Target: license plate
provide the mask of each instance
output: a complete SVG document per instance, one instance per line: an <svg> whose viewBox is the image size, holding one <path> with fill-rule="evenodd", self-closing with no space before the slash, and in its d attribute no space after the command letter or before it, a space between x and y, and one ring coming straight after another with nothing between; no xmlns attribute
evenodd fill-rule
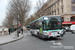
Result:
<svg viewBox="0 0 75 50"><path fill-rule="evenodd" d="M51 32L53 33L49 33L49 35L56 35L58 33L56 32Z"/></svg>

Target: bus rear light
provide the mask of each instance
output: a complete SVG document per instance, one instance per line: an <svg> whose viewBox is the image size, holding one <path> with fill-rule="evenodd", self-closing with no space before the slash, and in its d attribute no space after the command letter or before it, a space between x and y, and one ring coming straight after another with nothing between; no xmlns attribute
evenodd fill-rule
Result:
<svg viewBox="0 0 75 50"><path fill-rule="evenodd" d="M51 33L48 34L51 35Z"/></svg>

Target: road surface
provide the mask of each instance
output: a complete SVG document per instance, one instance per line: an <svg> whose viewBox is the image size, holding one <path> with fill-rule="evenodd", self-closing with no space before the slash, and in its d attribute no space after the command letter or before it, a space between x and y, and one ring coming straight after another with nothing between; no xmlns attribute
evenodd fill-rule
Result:
<svg viewBox="0 0 75 50"><path fill-rule="evenodd" d="M65 36L63 37L56 38L52 39L48 39L44 40L38 38L34 36L31 36L30 32L28 31L24 31L24 38L15 42L14 42L0 46L0 50L75 50L75 34L71 34L71 32L66 32Z"/></svg>

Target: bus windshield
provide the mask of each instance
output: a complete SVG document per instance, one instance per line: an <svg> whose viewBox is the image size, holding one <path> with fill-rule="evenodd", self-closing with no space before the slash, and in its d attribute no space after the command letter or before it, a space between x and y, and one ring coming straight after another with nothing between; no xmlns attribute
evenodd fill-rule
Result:
<svg viewBox="0 0 75 50"><path fill-rule="evenodd" d="M52 17L48 17L48 19L43 21L43 30L52 30L57 29L61 29L62 26L61 22L61 18L59 17L54 17L50 18Z"/></svg>

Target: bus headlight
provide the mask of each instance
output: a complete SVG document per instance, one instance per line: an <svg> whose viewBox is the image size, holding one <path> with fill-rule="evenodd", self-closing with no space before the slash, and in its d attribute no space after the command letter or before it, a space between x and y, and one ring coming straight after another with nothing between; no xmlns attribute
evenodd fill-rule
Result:
<svg viewBox="0 0 75 50"><path fill-rule="evenodd" d="M48 35L48 33L47 32L43 32L44 35Z"/></svg>
<svg viewBox="0 0 75 50"><path fill-rule="evenodd" d="M60 34L63 34L63 31L59 31Z"/></svg>

